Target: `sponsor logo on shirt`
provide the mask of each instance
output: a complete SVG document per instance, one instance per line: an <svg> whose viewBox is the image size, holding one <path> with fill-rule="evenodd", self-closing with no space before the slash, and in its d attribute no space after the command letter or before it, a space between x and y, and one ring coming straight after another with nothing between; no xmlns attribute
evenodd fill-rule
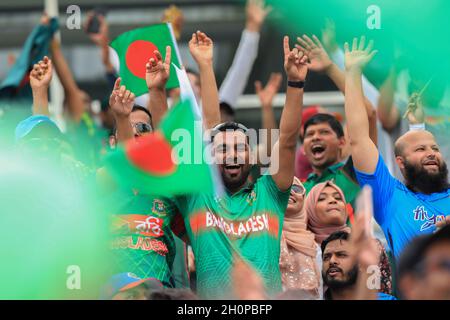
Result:
<svg viewBox="0 0 450 320"><path fill-rule="evenodd" d="M122 236L124 237L119 237L112 240L112 246L111 244L112 249L130 249L137 250L150 251L155 252L160 255L165 256L167 255L169 251L165 243L159 240L154 239L146 237L140 237L142 236L137 237L136 241L134 241L132 236Z"/></svg>
<svg viewBox="0 0 450 320"><path fill-rule="evenodd" d="M197 232L201 229L213 229L220 230L227 235L234 237L243 237L247 235L252 234L267 232L277 237L279 230L279 222L277 217L264 213L252 216L247 220L227 220L219 216L208 211L197 214L190 221L193 232Z"/></svg>
<svg viewBox="0 0 450 320"><path fill-rule="evenodd" d="M430 215L427 211L424 206L418 206L413 210L414 216L414 220L417 221L424 221L420 229L420 231L424 231L430 228L431 228L438 222L445 219L445 215L436 215L434 214Z"/></svg>
<svg viewBox="0 0 450 320"><path fill-rule="evenodd" d="M115 215L113 222L113 229L115 233L130 233L139 234L143 236L160 237L164 235L163 226L163 219L157 217L145 215L133 214L128 215Z"/></svg>

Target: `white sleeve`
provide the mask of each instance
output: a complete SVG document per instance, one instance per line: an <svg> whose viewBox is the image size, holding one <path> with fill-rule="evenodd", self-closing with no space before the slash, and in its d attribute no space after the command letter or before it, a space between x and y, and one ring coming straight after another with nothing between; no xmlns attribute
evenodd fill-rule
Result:
<svg viewBox="0 0 450 320"><path fill-rule="evenodd" d="M375 108L377 107L378 103L379 95L380 95L378 90L373 84L369 82L367 78L363 75L362 78L362 83L363 91L365 96L372 104ZM345 58L344 53L340 48L333 52L330 56L331 58L341 70L345 70Z"/></svg>
<svg viewBox="0 0 450 320"><path fill-rule="evenodd" d="M220 88L219 93L220 101L228 103L230 106L234 107L239 97L244 91L249 76L258 53L258 49L260 34L256 32L251 32L247 30L244 30L237 50L234 57L233 62Z"/></svg>

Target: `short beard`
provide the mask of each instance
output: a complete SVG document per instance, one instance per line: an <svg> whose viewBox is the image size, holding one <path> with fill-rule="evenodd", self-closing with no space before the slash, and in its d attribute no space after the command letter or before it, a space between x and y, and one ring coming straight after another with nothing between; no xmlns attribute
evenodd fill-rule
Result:
<svg viewBox="0 0 450 320"><path fill-rule="evenodd" d="M345 274L347 278L346 280L341 280L329 279L327 276L326 272L322 271L322 276L324 283L329 289L334 290L340 290L345 289L352 286L356 284L357 279L358 275L358 267L356 264L352 269Z"/></svg>
<svg viewBox="0 0 450 320"><path fill-rule="evenodd" d="M227 180L223 175L222 178L223 182L227 190L234 192L239 190L247 181L251 171L251 167L247 170L242 172L242 176L241 179L233 181L231 181Z"/></svg>
<svg viewBox="0 0 450 320"><path fill-rule="evenodd" d="M431 174L424 169L423 167L419 166L415 166L406 161L404 163L405 170L404 173L406 186L411 190L416 192L418 191L425 194L429 194L441 192L449 188L448 179L448 169L446 163L444 162L440 165L438 174Z"/></svg>

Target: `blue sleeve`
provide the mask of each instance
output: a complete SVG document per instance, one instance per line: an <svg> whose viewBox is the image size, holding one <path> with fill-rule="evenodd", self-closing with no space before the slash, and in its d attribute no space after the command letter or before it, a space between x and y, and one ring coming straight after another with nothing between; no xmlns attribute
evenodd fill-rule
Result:
<svg viewBox="0 0 450 320"><path fill-rule="evenodd" d="M374 218L381 227L384 224L387 212L386 208L392 196L395 189L396 179L392 177L380 153L377 165L375 171L371 174L361 172L355 169L357 180L361 187L365 185L371 186L373 195L374 209Z"/></svg>

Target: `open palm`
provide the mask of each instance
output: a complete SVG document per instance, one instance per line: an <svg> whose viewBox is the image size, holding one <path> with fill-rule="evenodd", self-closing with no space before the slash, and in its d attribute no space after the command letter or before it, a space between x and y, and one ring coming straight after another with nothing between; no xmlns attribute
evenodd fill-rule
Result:
<svg viewBox="0 0 450 320"><path fill-rule="evenodd" d="M372 50L373 48L373 40L370 41L365 49L365 38L366 37L362 36L359 42L357 38L354 38L351 52L348 45L347 41L344 45L345 55L345 64L346 70L351 70L356 69L360 70L364 68L372 59L377 52L376 50Z"/></svg>
<svg viewBox="0 0 450 320"><path fill-rule="evenodd" d="M307 55L309 59L308 68L313 71L318 72L323 72L332 65L332 62L319 39L313 34L313 39L309 38L307 35L303 35L303 38L298 37L297 40L299 44L296 44L296 48L302 51Z"/></svg>

